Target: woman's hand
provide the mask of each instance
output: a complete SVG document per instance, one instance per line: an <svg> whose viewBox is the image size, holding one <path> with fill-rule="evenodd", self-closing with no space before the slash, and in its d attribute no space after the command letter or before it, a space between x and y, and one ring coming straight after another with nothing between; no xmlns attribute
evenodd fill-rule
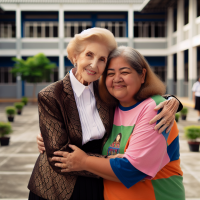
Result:
<svg viewBox="0 0 200 200"><path fill-rule="evenodd" d="M37 140L38 148L39 152L42 153L46 150L45 149L43 138L40 132L37 136Z"/></svg>
<svg viewBox="0 0 200 200"><path fill-rule="evenodd" d="M175 119L175 113L177 112L179 105L179 101L175 98L172 97L170 100L165 100L167 101L162 102L157 106L153 109L156 110L158 110L162 108L163 108L161 112L153 118L150 122L150 124L152 124L161 119L161 121L155 126L155 130L159 130L159 133L162 133L167 127L166 133L168 133L172 127Z"/></svg>
<svg viewBox="0 0 200 200"><path fill-rule="evenodd" d="M62 168L61 172L81 171L86 167L84 165L86 160L89 156L83 151L76 146L74 145L69 145L69 147L73 150L75 150L71 153L70 153L62 151L58 151L54 152L55 157L52 158L53 162L54 161L60 162L59 163L55 163L55 166ZM61 156L59 157L56 156Z"/></svg>
<svg viewBox="0 0 200 200"><path fill-rule="evenodd" d="M123 158L124 154L117 154L115 155L111 155L107 157L109 158Z"/></svg>

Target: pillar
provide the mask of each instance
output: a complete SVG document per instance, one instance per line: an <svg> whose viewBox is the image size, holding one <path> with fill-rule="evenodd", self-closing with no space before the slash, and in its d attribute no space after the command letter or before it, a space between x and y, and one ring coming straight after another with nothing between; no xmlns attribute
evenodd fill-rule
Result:
<svg viewBox="0 0 200 200"><path fill-rule="evenodd" d="M130 7L128 11L128 45L129 47L133 47L133 25L134 19L132 6L130 4Z"/></svg>
<svg viewBox="0 0 200 200"><path fill-rule="evenodd" d="M63 79L65 74L64 58L63 52L64 48L64 13L63 6L61 3L59 11L59 52L60 50L59 57L59 80Z"/></svg>
<svg viewBox="0 0 200 200"><path fill-rule="evenodd" d="M184 52L179 50L177 53L177 95L181 97L185 96L184 95ZM184 17L184 0L178 0L177 15L177 45L179 46L183 39L183 35Z"/></svg>
<svg viewBox="0 0 200 200"><path fill-rule="evenodd" d="M174 86L173 82L174 84L173 76L174 72L173 67L173 55L171 54L167 56L167 93L172 94L174 94ZM172 45L172 41L173 25L173 8L171 7L168 8L167 23L167 35L168 47L169 49Z"/></svg>
<svg viewBox="0 0 200 200"><path fill-rule="evenodd" d="M192 45L191 45L189 49L189 64L188 69L189 74L188 91L188 96L192 101L192 87L194 83L197 79L197 47L192 47ZM189 38L191 42L190 43L192 44L192 39L196 34L196 26L195 22L197 15L197 1L195 0L189 0L189 23L190 27L189 34Z"/></svg>
<svg viewBox="0 0 200 200"><path fill-rule="evenodd" d="M17 53L16 57L20 59L21 57L21 25L22 27L21 20L21 14L20 5L17 5L16 14L16 23L15 21L16 25L16 47ZM17 74L16 81L16 92L17 90L16 98L20 99L22 96L22 87L24 87L24 85L22 85L21 75L19 74Z"/></svg>

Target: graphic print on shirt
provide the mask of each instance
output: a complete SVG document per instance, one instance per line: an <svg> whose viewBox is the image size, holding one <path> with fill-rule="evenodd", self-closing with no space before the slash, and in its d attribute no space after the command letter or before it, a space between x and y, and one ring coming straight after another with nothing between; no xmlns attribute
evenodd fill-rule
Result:
<svg viewBox="0 0 200 200"><path fill-rule="evenodd" d="M132 126L119 126L113 125L112 131L111 135L105 144L102 153L104 155L111 155L122 154L124 153L124 149L129 138L133 131L134 127L134 125Z"/></svg>
<svg viewBox="0 0 200 200"><path fill-rule="evenodd" d="M123 134L119 133L112 144L110 146L108 149L108 151L107 155L115 155L120 153L120 144L122 136L122 135Z"/></svg>

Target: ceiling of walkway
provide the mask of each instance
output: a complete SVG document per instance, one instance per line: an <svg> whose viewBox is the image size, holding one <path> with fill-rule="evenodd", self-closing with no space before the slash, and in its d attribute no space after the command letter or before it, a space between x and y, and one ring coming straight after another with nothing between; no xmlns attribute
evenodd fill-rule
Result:
<svg viewBox="0 0 200 200"><path fill-rule="evenodd" d="M177 3L177 0L150 0L142 10L142 12L147 13L163 12L166 12L168 7L176 7Z"/></svg>

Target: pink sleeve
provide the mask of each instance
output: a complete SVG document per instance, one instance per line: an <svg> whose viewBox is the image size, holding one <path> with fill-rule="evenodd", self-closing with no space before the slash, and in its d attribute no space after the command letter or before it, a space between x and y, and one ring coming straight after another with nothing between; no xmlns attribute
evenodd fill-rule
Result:
<svg viewBox="0 0 200 200"><path fill-rule="evenodd" d="M146 105L144 106L141 111L137 120L130 140L129 145L125 153L124 157L128 159L131 164L136 168L142 172L146 174L151 178L155 177L155 176L159 170L165 166L170 160L170 159L167 153L167 144L165 139L163 135L154 130L156 123L150 125L149 122L153 117L157 115L157 111L153 111L156 105L154 101L153 101Z"/></svg>

